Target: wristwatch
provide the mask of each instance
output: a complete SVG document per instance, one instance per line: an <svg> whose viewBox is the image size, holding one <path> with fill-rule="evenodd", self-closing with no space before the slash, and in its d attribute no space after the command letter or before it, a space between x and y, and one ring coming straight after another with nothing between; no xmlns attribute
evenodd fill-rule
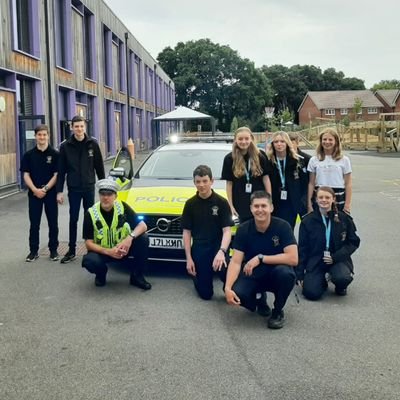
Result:
<svg viewBox="0 0 400 400"><path fill-rule="evenodd" d="M45 192L48 192L49 189L47 185L46 184L43 188Z"/></svg>
<svg viewBox="0 0 400 400"><path fill-rule="evenodd" d="M262 254L258 254L257 256L260 262L261 265L263 262L264 255Z"/></svg>
<svg viewBox="0 0 400 400"><path fill-rule="evenodd" d="M135 235L133 231L128 235L134 239L136 239L137 236Z"/></svg>

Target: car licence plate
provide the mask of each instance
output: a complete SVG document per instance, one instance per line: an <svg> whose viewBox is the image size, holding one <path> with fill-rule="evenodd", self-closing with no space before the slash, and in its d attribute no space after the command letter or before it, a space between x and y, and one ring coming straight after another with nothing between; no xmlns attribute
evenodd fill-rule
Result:
<svg viewBox="0 0 400 400"><path fill-rule="evenodd" d="M149 246L153 248L162 248L179 249L183 249L183 240L180 238L174 238L154 237L150 237L150 242Z"/></svg>

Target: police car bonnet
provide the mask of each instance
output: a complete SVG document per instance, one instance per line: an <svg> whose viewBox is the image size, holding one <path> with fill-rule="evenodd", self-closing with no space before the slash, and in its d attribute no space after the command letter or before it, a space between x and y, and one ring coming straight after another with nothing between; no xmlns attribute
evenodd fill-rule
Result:
<svg viewBox="0 0 400 400"><path fill-rule="evenodd" d="M97 187L99 192L100 192L104 191L117 193L120 189L120 187L116 182L109 179L102 179L97 182Z"/></svg>

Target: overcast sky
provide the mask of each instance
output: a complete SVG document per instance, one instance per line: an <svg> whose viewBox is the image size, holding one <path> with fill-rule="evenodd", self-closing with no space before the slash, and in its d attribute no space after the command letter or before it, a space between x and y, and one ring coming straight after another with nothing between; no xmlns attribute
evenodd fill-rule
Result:
<svg viewBox="0 0 400 400"><path fill-rule="evenodd" d="M180 41L196 40L202 38L210 38L213 42L226 45L239 52L240 56L254 61L257 67L264 65L282 64L289 67L296 64L318 66L323 70L330 67L343 71L346 77L356 77L364 80L367 88L384 79L400 79L400 0L375 1L369 0L352 1L336 0L175 0L140 0L104 0L129 30L154 58L167 46L173 47Z"/></svg>

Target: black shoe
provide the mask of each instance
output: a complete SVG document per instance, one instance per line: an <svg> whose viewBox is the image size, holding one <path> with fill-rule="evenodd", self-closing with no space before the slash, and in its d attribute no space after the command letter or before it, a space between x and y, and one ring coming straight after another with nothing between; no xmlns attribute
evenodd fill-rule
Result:
<svg viewBox="0 0 400 400"><path fill-rule="evenodd" d="M271 314L271 310L268 305L267 300L267 294L266 292L262 292L261 295L261 297L257 299L257 313L263 317L269 317Z"/></svg>
<svg viewBox="0 0 400 400"><path fill-rule="evenodd" d="M57 251L50 251L50 258L52 261L56 261L59 260L59 255Z"/></svg>
<svg viewBox="0 0 400 400"><path fill-rule="evenodd" d="M347 288L339 288L335 287L335 293L339 296L346 296L347 294Z"/></svg>
<svg viewBox="0 0 400 400"><path fill-rule="evenodd" d="M32 252L30 252L26 258L26 262L32 262L36 260L39 256L38 253Z"/></svg>
<svg viewBox="0 0 400 400"><path fill-rule="evenodd" d="M76 256L75 252L72 252L70 249L64 256L61 260L60 263L68 263L74 260Z"/></svg>
<svg viewBox="0 0 400 400"><path fill-rule="evenodd" d="M269 320L268 321L268 328L273 329L280 329L284 326L285 322L284 313L282 309L280 312L278 312L274 309L273 311L272 309L272 314Z"/></svg>
<svg viewBox="0 0 400 400"><path fill-rule="evenodd" d="M94 282L96 287L102 287L106 285L106 276L104 275L97 275L95 276L95 280Z"/></svg>
<svg viewBox="0 0 400 400"><path fill-rule="evenodd" d="M149 282L148 283L145 279L142 274L132 274L130 278L130 285L132 285L140 288L144 290L149 290L153 287L152 286Z"/></svg>

